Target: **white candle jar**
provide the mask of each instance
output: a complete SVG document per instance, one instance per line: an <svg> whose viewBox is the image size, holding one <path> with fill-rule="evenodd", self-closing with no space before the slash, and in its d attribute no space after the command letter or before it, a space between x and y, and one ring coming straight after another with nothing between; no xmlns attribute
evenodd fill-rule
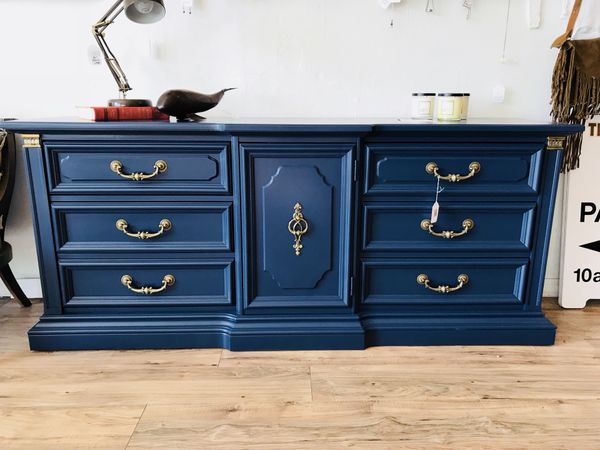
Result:
<svg viewBox="0 0 600 450"><path fill-rule="evenodd" d="M460 121L462 116L463 104L463 93L441 93L437 95L437 118L441 121Z"/></svg>
<svg viewBox="0 0 600 450"><path fill-rule="evenodd" d="M413 119L426 120L432 120L433 118L435 99L435 93L413 93L412 96L411 112L411 116Z"/></svg>
<svg viewBox="0 0 600 450"><path fill-rule="evenodd" d="M467 120L469 104L470 97L470 93L463 93L463 98L461 116L461 120Z"/></svg>

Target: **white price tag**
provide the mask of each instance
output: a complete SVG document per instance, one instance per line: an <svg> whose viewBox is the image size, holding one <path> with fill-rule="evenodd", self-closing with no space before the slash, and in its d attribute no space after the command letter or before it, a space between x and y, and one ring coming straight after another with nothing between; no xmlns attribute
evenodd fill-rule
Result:
<svg viewBox="0 0 600 450"><path fill-rule="evenodd" d="M440 188L440 179L438 176L437 178L436 193L435 200L434 204L432 206L431 217L430 221L432 224L436 223L439 215L439 212L440 206L438 201L439 195L443 190L443 188Z"/></svg>
<svg viewBox="0 0 600 450"><path fill-rule="evenodd" d="M430 223L435 224L437 221L439 213L439 203L436 201L433 205L432 207Z"/></svg>

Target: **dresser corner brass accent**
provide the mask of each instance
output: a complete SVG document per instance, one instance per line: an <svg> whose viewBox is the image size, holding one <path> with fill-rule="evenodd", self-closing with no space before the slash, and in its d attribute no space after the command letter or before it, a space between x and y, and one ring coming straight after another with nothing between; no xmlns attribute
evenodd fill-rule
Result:
<svg viewBox="0 0 600 450"><path fill-rule="evenodd" d="M41 146L41 139L39 134L24 134L22 135L23 143L23 148L40 148Z"/></svg>
<svg viewBox="0 0 600 450"><path fill-rule="evenodd" d="M549 150L563 150L565 145L566 137L564 136L550 136L547 138L547 142L546 149Z"/></svg>

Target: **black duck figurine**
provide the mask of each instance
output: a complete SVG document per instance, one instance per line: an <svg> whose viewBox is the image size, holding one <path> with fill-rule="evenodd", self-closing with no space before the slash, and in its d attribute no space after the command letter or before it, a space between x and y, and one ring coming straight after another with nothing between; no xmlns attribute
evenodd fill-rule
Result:
<svg viewBox="0 0 600 450"><path fill-rule="evenodd" d="M208 95L188 90L179 89L166 91L158 98L157 105L158 110L168 115L176 117L178 121L197 121L205 119L205 118L195 113L203 112L211 109L218 105L226 92L237 88L227 88L213 94Z"/></svg>

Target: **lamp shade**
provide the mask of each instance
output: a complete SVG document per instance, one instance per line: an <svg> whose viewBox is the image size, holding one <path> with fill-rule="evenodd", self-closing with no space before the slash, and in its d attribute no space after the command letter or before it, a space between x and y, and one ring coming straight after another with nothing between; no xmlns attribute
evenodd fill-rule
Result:
<svg viewBox="0 0 600 450"><path fill-rule="evenodd" d="M124 5L125 14L130 20L137 23L146 24L157 22L164 17L166 12L164 4L162 0L125 0Z"/></svg>

